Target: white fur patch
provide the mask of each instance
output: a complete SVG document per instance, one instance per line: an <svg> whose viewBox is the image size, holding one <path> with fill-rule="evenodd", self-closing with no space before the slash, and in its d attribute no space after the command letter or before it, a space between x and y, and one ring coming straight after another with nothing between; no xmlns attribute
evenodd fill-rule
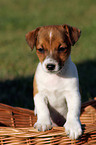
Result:
<svg viewBox="0 0 96 145"><path fill-rule="evenodd" d="M49 36L51 40L52 37L52 31L50 31Z"/></svg>
<svg viewBox="0 0 96 145"><path fill-rule="evenodd" d="M48 58L46 58L43 64L44 69L43 67L42 69L42 65L40 62L37 68L36 75L36 80L38 89L38 93L34 98L35 106L37 114L37 121L36 128L44 130L49 129L50 125L50 115L46 101L44 101L46 97L51 106L58 112L63 116L66 118L65 129L66 133L68 133L71 139L77 139L82 132L79 118L80 114L81 98L79 91L79 86L78 75L77 70L75 64L71 61L71 57L69 57L66 61L64 66L60 72L57 73L59 74L49 73L45 71L44 71L46 64L52 61L53 64L54 62L57 66L56 70L58 69L58 65L56 61ZM44 127L47 126L46 128Z"/></svg>
<svg viewBox="0 0 96 145"><path fill-rule="evenodd" d="M50 31L49 36L50 40L50 44L51 46L51 41L52 35L52 31Z"/></svg>

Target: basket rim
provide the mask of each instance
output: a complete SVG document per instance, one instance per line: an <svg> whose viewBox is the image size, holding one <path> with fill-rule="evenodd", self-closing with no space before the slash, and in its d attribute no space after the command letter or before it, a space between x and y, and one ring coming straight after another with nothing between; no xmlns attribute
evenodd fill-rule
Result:
<svg viewBox="0 0 96 145"><path fill-rule="evenodd" d="M27 114L32 114L34 110L31 110L27 108L15 107L12 106L7 104L0 103L0 107L3 107L1 108L7 111L9 110L10 111L14 111L18 113L22 113L26 114L29 113ZM81 106L81 110L87 106L92 105L90 106L94 106L94 105L96 102L96 96L93 100L87 101L82 103Z"/></svg>
<svg viewBox="0 0 96 145"><path fill-rule="evenodd" d="M63 135L67 137L67 135L66 135L64 127L60 127L56 126L58 127L54 127L50 130L44 131L46 132L41 131L41 132L35 129L33 128L35 127L28 127L20 128L6 127L0 127L0 136L12 136L16 135L18 137L26 137L24 136L29 137L47 137L52 136L50 137L55 136L61 135L61 136ZM94 133L96 133L96 124L91 124L93 125L83 127L83 134Z"/></svg>

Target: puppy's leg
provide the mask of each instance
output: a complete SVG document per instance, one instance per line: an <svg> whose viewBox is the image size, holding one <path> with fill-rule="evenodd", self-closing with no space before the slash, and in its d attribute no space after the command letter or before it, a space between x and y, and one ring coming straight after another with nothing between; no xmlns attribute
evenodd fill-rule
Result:
<svg viewBox="0 0 96 145"><path fill-rule="evenodd" d="M71 139L77 139L82 133L81 124L79 119L80 113L81 101L81 97L79 91L73 91L71 94L70 92L66 94L66 98L68 109L68 111L65 126L64 124L65 130L65 131L69 136Z"/></svg>
<svg viewBox="0 0 96 145"><path fill-rule="evenodd" d="M34 127L40 131L44 131L48 130L52 128L51 124L49 111L47 105L46 99L44 98L42 94L39 93L35 95L34 100L35 106L35 110L37 114L37 121L34 126Z"/></svg>

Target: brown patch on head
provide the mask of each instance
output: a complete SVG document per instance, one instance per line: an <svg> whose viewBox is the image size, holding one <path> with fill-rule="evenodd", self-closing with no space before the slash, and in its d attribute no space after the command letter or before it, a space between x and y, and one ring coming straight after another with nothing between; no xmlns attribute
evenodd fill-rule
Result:
<svg viewBox="0 0 96 145"><path fill-rule="evenodd" d="M39 30L37 38L36 46L37 50L37 54L39 58L39 59L42 63L46 57L49 56L56 60L60 65L64 65L63 64L68 57L70 53L71 47L68 37L65 33L66 32L62 26L46 26L44 27L43 27ZM42 48L43 50L41 53L39 48Z"/></svg>
<svg viewBox="0 0 96 145"><path fill-rule="evenodd" d="M27 33L26 36L26 40L28 44L31 48L32 50L36 44L36 41L39 29L41 28L39 26L38 28L32 31Z"/></svg>
<svg viewBox="0 0 96 145"><path fill-rule="evenodd" d="M26 39L30 47L33 49L33 48L36 44L36 51L40 61L43 62L46 57L49 56L56 60L58 63L59 64L62 66L66 60L69 56L71 51L71 45L74 45L76 43L80 36L80 30L74 27L73 27L66 25L55 25L51 26L46 26L40 27L30 32L26 35Z"/></svg>
<svg viewBox="0 0 96 145"><path fill-rule="evenodd" d="M66 25L63 25L63 26L67 33L67 35L72 46L73 45L78 41L78 40L81 34L81 33L80 29L76 28L77 27L72 27L68 25L64 24Z"/></svg>

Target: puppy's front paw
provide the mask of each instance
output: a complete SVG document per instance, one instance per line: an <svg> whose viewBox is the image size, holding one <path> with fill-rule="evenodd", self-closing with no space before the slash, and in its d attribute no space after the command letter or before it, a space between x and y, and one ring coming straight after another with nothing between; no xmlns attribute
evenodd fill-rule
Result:
<svg viewBox="0 0 96 145"><path fill-rule="evenodd" d="M39 123L38 121L34 124L34 128L38 129L38 131L44 131L52 129L52 127L51 123L47 123L49 124L42 122L43 123Z"/></svg>
<svg viewBox="0 0 96 145"><path fill-rule="evenodd" d="M81 125L79 121L77 120L69 120L71 121L67 121L64 126L65 127L65 131L67 135L70 135L68 136L72 139L77 139L82 133Z"/></svg>

